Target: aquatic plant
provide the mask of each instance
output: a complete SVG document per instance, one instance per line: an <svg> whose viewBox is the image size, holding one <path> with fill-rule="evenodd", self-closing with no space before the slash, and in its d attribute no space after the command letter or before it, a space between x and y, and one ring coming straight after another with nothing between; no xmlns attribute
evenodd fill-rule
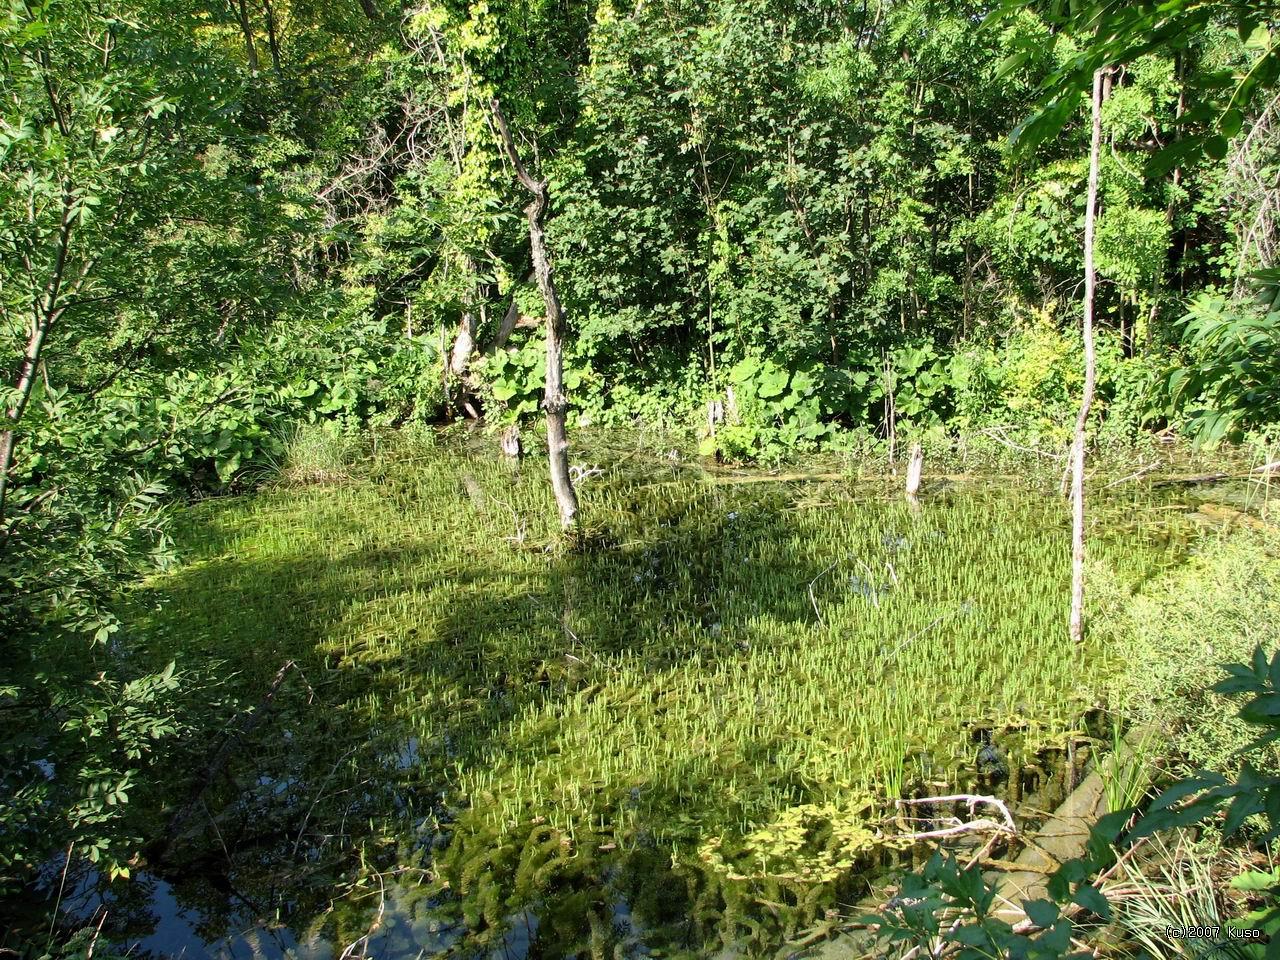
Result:
<svg viewBox="0 0 1280 960"><path fill-rule="evenodd" d="M876 811L897 797L992 779L979 756L984 743L999 756L1011 785L1074 735L1112 661L1096 643L1076 650L1060 638L1068 543L1060 505L1020 493L944 492L918 509L843 480L805 486L722 483L678 461L617 458L581 487L587 521L575 550L559 541L542 476L446 441L410 456L382 449L353 483L290 489L195 507L181 522L188 562L151 582L141 598L155 608L133 624L158 655L225 656L252 678L270 676L287 657L301 665L309 686L297 688L288 777L323 779L308 820L290 830L315 843L359 817L385 818L388 801L369 784L388 780L398 809L439 811L423 860L442 910L456 910L473 944L496 943L524 910L549 919L536 932L547 952L593 950L609 939L607 890L626 887L628 902L665 904L645 921L657 927L676 915L723 943L774 943L848 896L852 877L898 854Z"/></svg>

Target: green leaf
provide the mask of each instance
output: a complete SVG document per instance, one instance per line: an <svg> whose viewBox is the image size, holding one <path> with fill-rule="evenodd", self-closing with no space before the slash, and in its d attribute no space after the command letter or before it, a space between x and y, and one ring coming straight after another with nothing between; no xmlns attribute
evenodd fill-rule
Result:
<svg viewBox="0 0 1280 960"><path fill-rule="evenodd" d="M1098 889L1088 884L1081 884L1073 894L1072 901L1105 920L1111 920L1112 912L1110 905L1105 897Z"/></svg>
<svg viewBox="0 0 1280 960"><path fill-rule="evenodd" d="M768 399L779 396L783 393L786 388L789 378L788 372L770 364L766 369L757 386L757 395L762 399Z"/></svg>
<svg viewBox="0 0 1280 960"><path fill-rule="evenodd" d="M1280 868L1269 872L1248 871L1233 878L1229 884L1232 889L1253 892L1260 892L1268 890L1280 883Z"/></svg>
<svg viewBox="0 0 1280 960"><path fill-rule="evenodd" d="M1241 130L1243 122L1243 116L1238 109L1232 108L1226 111L1220 119L1218 125L1218 129L1221 135L1228 140L1235 137Z"/></svg>
<svg viewBox="0 0 1280 960"><path fill-rule="evenodd" d="M1238 712L1243 719L1256 723L1266 723L1269 718L1280 716L1280 693L1272 693L1259 696L1248 703Z"/></svg>
<svg viewBox="0 0 1280 960"><path fill-rule="evenodd" d="M1184 163L1194 160L1205 148L1203 138L1196 136L1190 136L1173 143L1157 152L1146 164L1144 172L1147 177L1153 179L1161 176Z"/></svg>
<svg viewBox="0 0 1280 960"><path fill-rule="evenodd" d="M1060 914L1058 906L1050 901L1041 899L1024 902L1023 907L1028 917L1036 926L1046 929L1052 926L1057 920Z"/></svg>
<svg viewBox="0 0 1280 960"><path fill-rule="evenodd" d="M1215 135L1207 138L1204 143L1204 149L1206 154L1212 159L1219 160L1224 159L1228 151L1228 143L1226 137L1219 135Z"/></svg>

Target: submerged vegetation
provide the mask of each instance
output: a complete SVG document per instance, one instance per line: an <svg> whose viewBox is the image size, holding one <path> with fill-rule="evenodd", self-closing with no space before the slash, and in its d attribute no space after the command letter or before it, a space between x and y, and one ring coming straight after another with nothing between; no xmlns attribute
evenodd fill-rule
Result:
<svg viewBox="0 0 1280 960"><path fill-rule="evenodd" d="M236 721L223 728L235 751L210 780L198 749L173 785L154 784L133 802L166 827L148 857L182 903L199 903L222 883L316 942L350 943L372 922L371 883L395 886L394 907L437 931L421 943L462 951L505 943L522 916L535 919L528 948L553 956L636 946L696 949L713 942L766 950L855 898L891 864L908 863L920 849L894 811L895 798L990 790L1029 811L1059 799L1079 772L1077 754L1111 735L1095 718L1110 689L1143 680L1132 638L1116 646L1104 625L1082 652L1063 642L1068 519L1031 474L1002 490L938 480L914 508L878 479L860 480L833 461L824 481L708 471L682 456L656 458L645 447L604 449L579 491L589 522L573 550L559 544L544 475L455 439L381 440L353 472L184 510L174 534L184 562L135 590L120 641L156 666L175 658L209 672L230 671L243 718L276 678L267 719L247 734ZM1130 483L1095 508L1095 564L1116 594L1102 605L1108 617L1142 617L1129 592L1179 576L1202 538L1185 505ZM247 916L204 919L206 939L239 938ZM198 792L201 816L182 820L189 788ZM128 930L128 910L118 906L106 929Z"/></svg>

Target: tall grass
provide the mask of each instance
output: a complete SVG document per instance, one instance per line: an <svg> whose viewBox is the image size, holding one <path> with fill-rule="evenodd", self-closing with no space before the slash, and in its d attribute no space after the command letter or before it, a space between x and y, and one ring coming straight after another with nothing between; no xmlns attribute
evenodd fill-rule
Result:
<svg viewBox="0 0 1280 960"><path fill-rule="evenodd" d="M334 484L352 479L348 469L359 452L359 441L357 437L333 423L297 423L285 428L279 438L280 452L267 462L264 479L269 483L286 487L296 487L314 484Z"/></svg>

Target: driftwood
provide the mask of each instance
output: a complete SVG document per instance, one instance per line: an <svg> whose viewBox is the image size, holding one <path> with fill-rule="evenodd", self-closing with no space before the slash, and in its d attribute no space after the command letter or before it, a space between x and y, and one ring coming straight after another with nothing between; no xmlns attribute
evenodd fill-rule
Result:
<svg viewBox="0 0 1280 960"><path fill-rule="evenodd" d="M1205 503L1197 507L1197 512L1214 520L1225 522L1238 522L1253 529L1264 530L1275 530L1276 526L1242 511L1221 504Z"/></svg>
<svg viewBox="0 0 1280 960"><path fill-rule="evenodd" d="M1274 462L1258 467L1246 472L1217 472L1201 474L1173 476L1160 478L1152 482L1152 486L1181 485L1193 485L1218 482L1230 480L1250 480L1260 481L1259 474L1271 474L1280 470L1280 462Z"/></svg>
<svg viewBox="0 0 1280 960"><path fill-rule="evenodd" d="M1164 461L1157 460L1151 464L1145 466L1129 475L1106 484L1103 489L1108 489L1142 478L1160 467Z"/></svg>
<svg viewBox="0 0 1280 960"><path fill-rule="evenodd" d="M986 818L964 821L953 817L945 819L951 824L945 827L906 834L896 838L913 841L957 836L963 834L986 832L1011 836L1018 836L1017 826L1006 804L997 798L989 796L965 794L913 799L900 799L894 802L898 809L909 806L955 803L965 803L972 814L978 805L992 807L1001 814L1001 821Z"/></svg>
<svg viewBox="0 0 1280 960"><path fill-rule="evenodd" d="M712 483L728 485L779 482L821 482L847 480L852 479L848 474L836 472L818 473L810 473L794 472L782 474L750 475L731 474L727 475L717 474L708 474L708 478Z"/></svg>
<svg viewBox="0 0 1280 960"><path fill-rule="evenodd" d="M1215 472L1206 474L1165 477L1152 481L1152 486L1156 487L1186 485L1194 485L1218 482L1233 479L1247 479L1251 474L1230 474L1223 472Z"/></svg>

